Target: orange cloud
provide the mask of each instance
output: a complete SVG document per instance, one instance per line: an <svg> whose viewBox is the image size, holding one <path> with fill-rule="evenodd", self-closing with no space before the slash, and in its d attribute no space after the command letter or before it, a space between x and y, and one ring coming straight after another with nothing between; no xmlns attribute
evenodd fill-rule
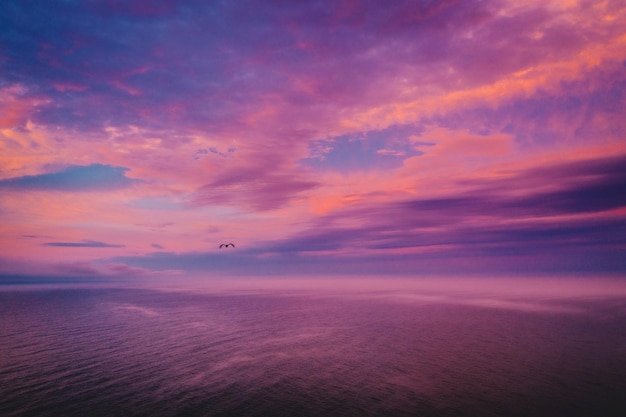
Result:
<svg viewBox="0 0 626 417"><path fill-rule="evenodd" d="M540 90L556 92L560 92L565 81L572 81L584 78L592 71L602 69L606 71L619 69L626 58L626 10L612 10L607 2L594 5L590 10L576 7L576 1L569 5L548 2L548 6L560 12L549 23L554 26L566 21L568 26L583 28L594 33L594 37L589 36L586 43L572 53L557 57L546 55L540 62L532 62L527 66L504 73L495 81L473 86L454 85L453 89L440 83L438 88L432 86L438 83L425 85L421 84L401 89L404 93L412 91L408 99L398 100L371 106L363 110L357 110L338 120L338 135L345 132L358 131L365 129L380 129L396 124L405 124L419 121L422 118L479 105L495 107L516 97L528 97ZM514 1L504 14L523 12ZM427 74L426 79L432 78L433 74ZM458 72L463 72L463 68L458 68ZM399 83L405 82L400 78ZM454 67L447 70L454 71ZM596 18L590 18L590 14Z"/></svg>

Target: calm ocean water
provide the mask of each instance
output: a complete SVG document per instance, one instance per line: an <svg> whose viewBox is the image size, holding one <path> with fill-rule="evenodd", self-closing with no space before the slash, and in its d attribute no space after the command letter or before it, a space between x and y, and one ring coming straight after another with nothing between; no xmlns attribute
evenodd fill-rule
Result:
<svg viewBox="0 0 626 417"><path fill-rule="evenodd" d="M255 290L195 288L90 288L19 286L0 288L0 416L626 416L626 295L619 291L594 292L592 282L570 292L556 290L548 285L519 286L520 291L467 291L452 285L400 289L383 285L363 291L354 288L335 292L315 287L280 289L280 285Z"/></svg>

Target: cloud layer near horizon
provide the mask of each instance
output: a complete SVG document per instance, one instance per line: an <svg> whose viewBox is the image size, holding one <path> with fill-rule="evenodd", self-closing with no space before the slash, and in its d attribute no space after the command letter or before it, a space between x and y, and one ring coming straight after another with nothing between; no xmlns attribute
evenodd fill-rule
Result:
<svg viewBox="0 0 626 417"><path fill-rule="evenodd" d="M75 270L122 274L170 270L229 273L380 272L464 271L625 272L626 184L626 8L622 2L408 1L274 2L118 1L92 0L54 4L7 1L0 5L0 214L3 220L1 273L27 273L24 261L50 265L79 265ZM215 252L223 240L237 241L237 254Z"/></svg>

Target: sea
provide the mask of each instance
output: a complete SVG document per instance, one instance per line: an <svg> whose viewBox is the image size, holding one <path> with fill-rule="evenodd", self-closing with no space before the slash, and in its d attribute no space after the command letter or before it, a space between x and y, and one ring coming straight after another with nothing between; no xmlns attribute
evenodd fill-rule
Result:
<svg viewBox="0 0 626 417"><path fill-rule="evenodd" d="M0 285L0 416L482 416L575 416L626 417L626 278L508 278L504 277L404 278L200 278L189 280L178 278L92 283L11 282Z"/></svg>

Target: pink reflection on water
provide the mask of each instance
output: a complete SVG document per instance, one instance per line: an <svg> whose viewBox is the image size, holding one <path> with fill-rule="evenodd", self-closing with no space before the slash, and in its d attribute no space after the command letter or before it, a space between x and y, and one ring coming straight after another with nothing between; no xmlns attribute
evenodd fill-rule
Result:
<svg viewBox="0 0 626 417"><path fill-rule="evenodd" d="M626 299L626 279L618 277L537 277L527 278L509 277L349 277L323 277L295 278L291 277L241 278L217 278L197 277L174 281L169 279L149 282L145 284L154 289L170 292L219 293L244 293L303 294L322 296L333 296L367 298L373 298L395 302L408 302L424 304L443 303L532 312L550 312L577 313L580 309L566 303L574 300Z"/></svg>

